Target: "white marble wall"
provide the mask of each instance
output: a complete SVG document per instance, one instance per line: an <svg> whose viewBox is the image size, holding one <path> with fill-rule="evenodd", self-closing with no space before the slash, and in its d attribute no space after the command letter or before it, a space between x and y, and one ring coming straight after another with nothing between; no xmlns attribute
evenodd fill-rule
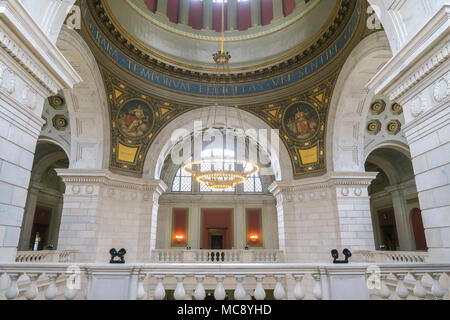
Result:
<svg viewBox="0 0 450 320"><path fill-rule="evenodd" d="M58 174L63 180L66 185L59 237L58 250L78 250L83 254L83 261L108 263L110 258L109 251L112 247L118 249L124 248L127 250L126 261L131 262L145 261L149 258L152 228L155 220L154 213L157 209L159 196L167 187L159 181L135 178L114 174L106 170L87 170L57 169Z"/></svg>
<svg viewBox="0 0 450 320"><path fill-rule="evenodd" d="M80 80L78 76L47 36L34 21L18 0L0 2L0 151L0 260L9 261L14 259L19 239L20 231L36 144L43 123L41 116L44 99L65 87L71 87Z"/></svg>
<svg viewBox="0 0 450 320"><path fill-rule="evenodd" d="M369 198L367 191L367 187L375 176L373 173L332 173L322 177L301 180L290 182L276 182L270 188L277 200L279 235L280 249L285 250L285 257L288 262L297 262L330 261L331 257L330 253L332 249L338 249L341 253L344 248L352 250L374 250L374 243Z"/></svg>
<svg viewBox="0 0 450 320"><path fill-rule="evenodd" d="M392 9L397 8L397 14L403 14L404 31L406 35L398 47L394 56L369 83L369 88L375 88L376 92L389 96L391 100L396 100L404 106L405 120L404 132L410 148L418 193L421 207L430 259L445 261L450 260L450 197L450 185L448 177L450 176L449 148L450 136L450 80L449 76L450 58L450 4L446 1L420 1L419 6L413 7L405 4L409 1L384 1L386 4L392 3ZM389 37L395 37L395 32L387 29Z"/></svg>

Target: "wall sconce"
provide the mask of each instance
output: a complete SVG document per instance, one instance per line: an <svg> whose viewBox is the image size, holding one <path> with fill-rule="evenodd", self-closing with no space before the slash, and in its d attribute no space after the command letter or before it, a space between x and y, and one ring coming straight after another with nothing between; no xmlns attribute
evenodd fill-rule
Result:
<svg viewBox="0 0 450 320"><path fill-rule="evenodd" d="M175 238L177 241L178 242L180 242L184 240L184 235L180 234L178 235L176 235Z"/></svg>
<svg viewBox="0 0 450 320"><path fill-rule="evenodd" d="M249 237L252 242L257 242L255 241L259 240L259 235L255 234L251 234Z"/></svg>

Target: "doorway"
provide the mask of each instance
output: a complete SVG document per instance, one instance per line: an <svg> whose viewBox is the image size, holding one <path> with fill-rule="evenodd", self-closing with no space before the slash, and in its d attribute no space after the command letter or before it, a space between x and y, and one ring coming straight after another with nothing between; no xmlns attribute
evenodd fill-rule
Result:
<svg viewBox="0 0 450 320"><path fill-rule="evenodd" d="M232 238L233 240L233 209L202 209L202 237L201 241L202 245L201 248L204 249L227 250L232 249L233 243Z"/></svg>
<svg viewBox="0 0 450 320"><path fill-rule="evenodd" d="M222 228L218 229L208 229L208 249L224 250L225 246L225 242L226 234L227 230L225 228Z"/></svg>

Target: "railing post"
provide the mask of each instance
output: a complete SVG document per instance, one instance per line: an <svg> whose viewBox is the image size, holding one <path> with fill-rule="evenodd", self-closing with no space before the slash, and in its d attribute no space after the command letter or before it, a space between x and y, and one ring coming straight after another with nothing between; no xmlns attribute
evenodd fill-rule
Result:
<svg viewBox="0 0 450 320"><path fill-rule="evenodd" d="M423 277L424 273L411 273L411 274L415 280L415 284L413 292L416 297L420 300L424 300L426 296L426 290L423 285L422 282Z"/></svg>
<svg viewBox="0 0 450 320"><path fill-rule="evenodd" d="M28 273L26 274L30 280L30 284L28 289L25 293L25 298L26 296L27 300L33 300L37 297L39 292L38 289L36 281L39 276L39 274L35 273Z"/></svg>
<svg viewBox="0 0 450 320"><path fill-rule="evenodd" d="M234 292L234 296L235 300L244 300L246 296L246 294L245 290L243 286L243 282L245 278L245 275L236 275L235 277L237 284L236 283L236 288Z"/></svg>
<svg viewBox="0 0 450 320"><path fill-rule="evenodd" d="M433 283L431 291L434 296L436 300L442 300L442 299L445 294L445 292L441 286L439 281L441 274L442 273L430 273L431 278L432 276L433 282Z"/></svg>
<svg viewBox="0 0 450 320"><path fill-rule="evenodd" d="M285 275L274 275L274 277L276 281L276 285L274 291L274 298L277 300L283 300L286 296L286 292L284 289L282 282L285 278Z"/></svg>
<svg viewBox="0 0 450 320"><path fill-rule="evenodd" d="M56 273L47 274L47 275L50 281L50 283L45 293L45 297L47 300L51 300L55 299L58 294L58 290L56 286L56 281L59 276L59 274L57 273Z"/></svg>
<svg viewBox="0 0 450 320"><path fill-rule="evenodd" d="M184 275L176 275L175 277L177 281L177 285L175 290L174 295L175 300L185 300L186 298L186 292L183 285L183 281L185 277Z"/></svg>
<svg viewBox="0 0 450 320"><path fill-rule="evenodd" d="M19 290L17 282L19 278L21 275L21 273L10 273L8 275L10 279L10 283L8 288L5 293L5 296L8 300L12 300L16 298L19 294Z"/></svg>
<svg viewBox="0 0 450 320"><path fill-rule="evenodd" d="M214 292L214 298L217 300L224 300L226 296L226 293L224 288L223 283L225 276L221 275L217 275L215 276L217 283L216 288Z"/></svg>
<svg viewBox="0 0 450 320"><path fill-rule="evenodd" d="M321 277L320 273L313 273L312 276L315 282L315 287L314 285L313 293L314 297L318 300L322 300L323 299L323 295L321 281Z"/></svg>
<svg viewBox="0 0 450 320"><path fill-rule="evenodd" d="M379 291L379 295L384 299L386 300L390 298L391 294L391 292L390 290L387 286L386 281L388 274L386 273L381 273L380 276L381 282L381 286Z"/></svg>
<svg viewBox="0 0 450 320"><path fill-rule="evenodd" d="M397 281L396 293L399 297L400 298L404 300L408 297L409 293L409 292L404 283L404 278L406 277L407 273L405 272L397 272L394 274L397 279L398 283Z"/></svg>
<svg viewBox="0 0 450 320"><path fill-rule="evenodd" d="M262 282L264 278L264 275L255 275L256 283L257 281L256 287L254 293L254 298L257 300L264 300L266 296L266 295Z"/></svg>
<svg viewBox="0 0 450 320"><path fill-rule="evenodd" d="M144 300L146 296L146 292L143 283L146 277L146 274L139 274L138 277L138 285L136 297L137 300Z"/></svg>
<svg viewBox="0 0 450 320"><path fill-rule="evenodd" d="M195 290L194 292L194 296L195 300L203 300L206 298L206 294L205 290L203 286L203 282L205 278L205 276L203 275L195 275L196 281L197 281L197 285Z"/></svg>
<svg viewBox="0 0 450 320"><path fill-rule="evenodd" d="M155 277L157 280L157 284L155 288L154 295L154 300L164 300L166 293L165 294L165 289L163 283L163 281L165 277L164 275L155 275Z"/></svg>

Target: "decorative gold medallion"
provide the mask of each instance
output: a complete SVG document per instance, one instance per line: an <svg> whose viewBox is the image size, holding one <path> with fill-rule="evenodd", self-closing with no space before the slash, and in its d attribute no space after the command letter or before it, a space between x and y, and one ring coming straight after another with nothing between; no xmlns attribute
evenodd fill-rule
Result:
<svg viewBox="0 0 450 320"><path fill-rule="evenodd" d="M52 123L54 128L60 131L62 131L66 130L67 127L69 122L68 122L67 118L63 115L55 115L53 119L52 118Z"/></svg>
<svg viewBox="0 0 450 320"><path fill-rule="evenodd" d="M381 122L378 120L372 120L368 123L367 128L367 130L369 134L374 135L378 134L381 130Z"/></svg>
<svg viewBox="0 0 450 320"><path fill-rule="evenodd" d="M403 113L403 110L401 105L397 103L393 103L391 107L392 114L395 115L399 115Z"/></svg>
<svg viewBox="0 0 450 320"><path fill-rule="evenodd" d="M370 110L371 114L376 115L378 115L385 111L386 103L382 100L377 100L371 105Z"/></svg>
<svg viewBox="0 0 450 320"><path fill-rule="evenodd" d="M49 103L53 108L57 110L61 110L64 109L64 105L65 103L64 98L58 95L54 96L52 96L48 98Z"/></svg>
<svg viewBox="0 0 450 320"><path fill-rule="evenodd" d="M395 135L399 133L401 129L401 125L400 121L396 120L393 120L388 123L387 128L388 133L392 135Z"/></svg>

